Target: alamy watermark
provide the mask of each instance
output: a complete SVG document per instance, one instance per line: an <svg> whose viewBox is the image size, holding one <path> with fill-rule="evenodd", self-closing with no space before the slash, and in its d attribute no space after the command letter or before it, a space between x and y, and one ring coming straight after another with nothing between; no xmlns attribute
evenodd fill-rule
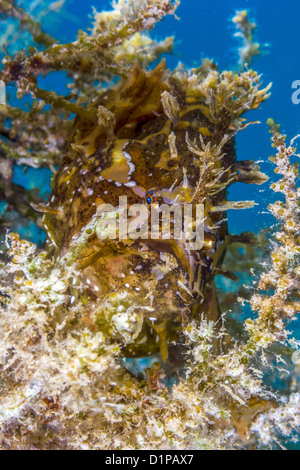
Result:
<svg viewBox="0 0 300 470"><path fill-rule="evenodd" d="M4 104L5 106L6 102L6 88L5 84L1 79L0 81L0 104Z"/></svg>
<svg viewBox="0 0 300 470"><path fill-rule="evenodd" d="M300 350L298 350L294 352L292 356L292 362L296 365L300 365Z"/></svg>
<svg viewBox="0 0 300 470"><path fill-rule="evenodd" d="M291 99L293 104L295 105L299 105L300 103L300 80L294 80L292 84L292 89L294 89L295 90L292 95Z"/></svg>
<svg viewBox="0 0 300 470"><path fill-rule="evenodd" d="M189 250L199 250L203 247L204 241L204 204L175 204L171 205L167 204L135 204L128 206L126 196L119 196L119 206L115 207L110 204L101 204L97 209L97 215L98 219L96 233L100 239L124 240L128 239L135 240L180 240L185 243L185 247Z"/></svg>

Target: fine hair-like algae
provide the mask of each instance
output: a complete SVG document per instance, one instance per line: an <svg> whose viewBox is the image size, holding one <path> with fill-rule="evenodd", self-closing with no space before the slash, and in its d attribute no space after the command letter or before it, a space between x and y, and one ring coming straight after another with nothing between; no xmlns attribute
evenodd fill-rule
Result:
<svg viewBox="0 0 300 470"><path fill-rule="evenodd" d="M282 197L268 208L279 221L268 250L267 270L258 270L258 283L254 293L216 293L215 276L236 279L233 266L238 262L245 273L260 263L266 240L249 232L234 236L228 232L227 215L232 210L248 210L255 201L228 201L227 188L238 182L257 185L269 183L255 161L236 161L235 135L254 122L247 121L246 112L260 107L269 95L270 85L262 87L260 75L246 66L259 51L259 44L253 42L254 25L242 10L233 19L244 42L240 52L240 72L220 71L212 61L204 60L198 68L168 70L163 59L152 65L165 52L171 51L174 37L157 43L147 32L168 14L176 15L178 0L119 0L108 13L94 11L93 26L89 33L79 31L76 41L63 45L43 31L41 24L11 0L0 2L0 12L5 21L16 19L21 30L32 36L32 46L4 58L0 80L16 86L18 97L31 96L30 109L0 104L0 149L1 191L8 208L0 221L6 232L7 251L2 254L0 332L0 429L2 449L229 449L277 447L281 435L292 437L299 428L300 395L294 392L284 397L263 381L264 370L271 370L270 350L279 365L297 345L288 335L286 325L299 313L299 200L297 155L293 140L289 145L273 120L268 121L276 155L270 158L280 179L270 187ZM129 205L162 203L182 208L189 203L203 205L204 237L202 248L191 250L185 240L106 237L98 207L110 203L115 220L120 220L119 198L126 196ZM46 202L11 182L15 164L52 168L51 194ZM27 218L46 230L48 242L40 248L9 230L11 212L20 224ZM67 72L69 80L66 97L40 87L38 78L54 72ZM237 301L250 303L254 315L244 321L230 322L229 313ZM129 366L135 358L136 370Z"/></svg>

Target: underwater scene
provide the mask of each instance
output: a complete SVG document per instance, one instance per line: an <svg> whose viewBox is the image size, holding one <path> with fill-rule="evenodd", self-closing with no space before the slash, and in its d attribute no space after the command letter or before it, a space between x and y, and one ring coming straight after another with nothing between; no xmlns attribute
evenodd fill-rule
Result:
<svg viewBox="0 0 300 470"><path fill-rule="evenodd" d="M269 2L265 0L113 0L0 0L0 450L42 450L173 451L226 450L300 450L300 208L299 204L300 112L300 3L296 0Z"/></svg>

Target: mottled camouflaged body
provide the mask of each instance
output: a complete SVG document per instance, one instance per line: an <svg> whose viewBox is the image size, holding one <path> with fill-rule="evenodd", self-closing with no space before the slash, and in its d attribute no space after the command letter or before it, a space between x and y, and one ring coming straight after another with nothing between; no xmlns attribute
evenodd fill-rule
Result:
<svg viewBox="0 0 300 470"><path fill-rule="evenodd" d="M71 245L95 216L97 208L103 202L118 206L120 196L127 196L129 205L143 202L151 189L160 195L164 203L175 199L176 194L180 193L180 203L192 201L205 204L205 245L200 251L188 251L180 241L155 241L151 240L123 241L114 240L100 241L93 232L77 259L90 294L106 300L123 293L122 307L137 314L136 326L131 333L131 338L124 351L130 356L152 354L159 345L163 358L167 357L167 344L178 337L178 333L187 318L200 318L203 314L216 321L219 314L215 294L214 277L225 253L227 231L226 212L216 212L211 209L226 202L225 189L207 192L210 182L206 174L199 185L201 158L195 154L187 144L187 139L199 144L199 133L206 144L219 145L228 130L230 119L225 110L221 120L217 124L207 117L208 109L203 103L185 96L181 88L174 85L172 89L163 79L165 71L162 63L152 72L147 74L136 67L128 81L103 93L95 105L101 110L100 118L94 115L89 119L77 118L63 162L55 177L54 186L44 223L61 256L65 255ZM218 183L228 181L235 170L234 141L230 140L221 150L225 155L216 162L212 176L220 175ZM170 111L170 98L162 104L162 95L165 91L175 100ZM102 318L97 324L103 325L106 320Z"/></svg>

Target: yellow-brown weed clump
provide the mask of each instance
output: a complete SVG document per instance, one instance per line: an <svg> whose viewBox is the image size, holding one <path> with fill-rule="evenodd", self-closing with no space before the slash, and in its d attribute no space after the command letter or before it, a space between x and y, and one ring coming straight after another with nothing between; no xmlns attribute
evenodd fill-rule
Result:
<svg viewBox="0 0 300 470"><path fill-rule="evenodd" d="M263 184L268 180L254 161L237 161L234 137L251 123L246 120L245 112L257 109L269 96L270 85L262 89L260 77L254 70L220 72L212 62L205 59L199 68L168 71L164 61L151 71L144 68L173 46L173 37L157 43L147 34L157 21L176 11L178 0L118 0L111 12L94 13L94 25L89 33L80 32L75 42L62 45L44 32L40 24L9 0L0 4L1 16L17 19L32 36L35 46L5 59L1 79L16 86L20 97L28 93L34 99L29 111L1 105L0 152L1 188L7 208L0 222L6 230L6 251L1 254L0 279L0 448L5 449L223 449L275 448L295 437L300 425L300 394L291 388L285 397L263 380L265 372L278 376L298 343L289 337L287 326L299 314L300 257L298 164L293 140L289 146L273 120L269 121L276 155L271 158L281 179L270 186L282 199L269 206L278 223L270 241L270 260L264 259L268 269L261 274L254 292L248 289L252 317L229 328L229 311L235 304L226 300L226 311L221 311L215 280L217 274L236 279L229 266L234 262L235 244L246 246L253 256L258 238L249 233L232 236L227 227L227 211L253 207L254 201L227 201L227 189L232 183ZM124 193L132 204L139 202L178 204L198 203L204 205L204 245L193 253L181 240L101 239L103 227L96 207L108 201L117 212L115 200ZM50 201L41 201L33 191L22 190L11 182L15 163L39 168L46 165L54 171ZM42 249L9 230L12 211L20 225L28 217L47 231L47 242ZM38 87L36 78L54 71L66 71L70 78L69 93L66 97ZM254 26L243 11L234 18L246 42L242 60L248 62L259 50L252 37ZM254 261L247 258L245 264L248 276ZM226 252L231 256L226 266Z"/></svg>

